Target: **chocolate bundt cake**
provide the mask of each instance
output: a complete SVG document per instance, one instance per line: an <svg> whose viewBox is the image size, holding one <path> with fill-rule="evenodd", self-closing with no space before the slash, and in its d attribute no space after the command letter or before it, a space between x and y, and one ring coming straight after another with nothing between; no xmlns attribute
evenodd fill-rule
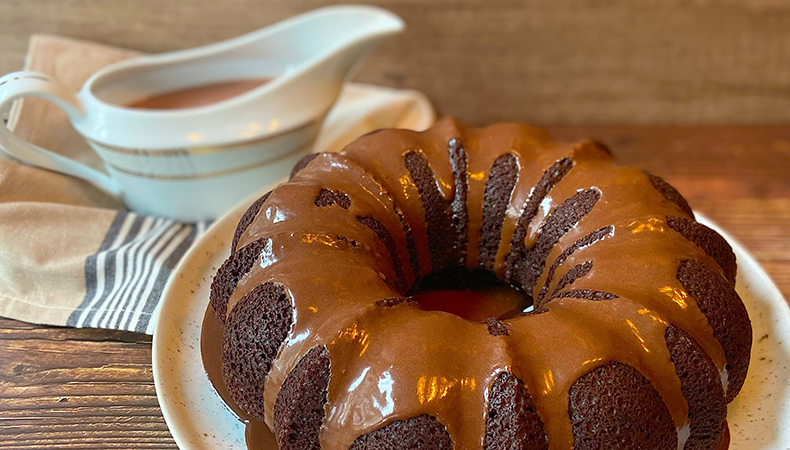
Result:
<svg viewBox="0 0 790 450"><path fill-rule="evenodd" d="M232 241L231 256L219 269L212 285L210 308L222 328L222 375L232 401L273 430L280 449L663 449L726 449L726 406L740 391L749 365L752 331L747 312L734 288L736 265L732 250L720 235L697 222L684 198L661 178L615 164L605 146L589 141L570 145L556 142L541 129L505 123L477 130L446 118L427 131L382 130L361 137L339 154L313 154L295 166L291 179L256 201L242 217ZM421 287L426 278L455 271L457 280L488 276L524 301L507 307L493 301L466 315L468 292L455 297L442 290L443 299L430 306L431 292Z"/></svg>

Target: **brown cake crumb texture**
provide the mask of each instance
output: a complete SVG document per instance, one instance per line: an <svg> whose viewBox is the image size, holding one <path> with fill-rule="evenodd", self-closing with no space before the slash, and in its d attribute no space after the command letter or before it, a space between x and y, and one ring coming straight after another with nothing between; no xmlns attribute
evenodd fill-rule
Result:
<svg viewBox="0 0 790 450"><path fill-rule="evenodd" d="M690 422L690 435L684 446L684 450L694 450L717 449L724 437L726 426L726 402L718 370L702 348L686 332L671 324L666 330L665 339L677 374L680 379L683 396L687 400L689 409L688 415Z"/></svg>
<svg viewBox="0 0 790 450"><path fill-rule="evenodd" d="M396 205L394 209L397 215L405 233L407 242L407 250L409 254L409 263L415 277L419 276L420 272L417 250L416 249L416 245L412 230L406 221L402 211Z"/></svg>
<svg viewBox="0 0 790 450"><path fill-rule="evenodd" d="M210 293L210 305L215 318L222 324L225 324L227 312L227 304L229 299L235 290L240 279L249 272L253 265L258 259L266 243L267 238L260 238L235 252L221 265L212 281Z"/></svg>
<svg viewBox="0 0 790 450"><path fill-rule="evenodd" d="M589 189L578 192L566 200L548 216L535 245L527 254L523 264L519 264L522 272L516 274L520 280L519 285L527 292L531 293L537 281L544 269L549 252L560 238L572 228L590 211L600 198L600 191Z"/></svg>
<svg viewBox="0 0 790 450"><path fill-rule="evenodd" d="M396 275L396 287L399 293L404 294L409 288L407 279L399 258L395 241L388 229L383 224L373 217L357 217L358 221L372 230L384 244L390 255L391 262Z"/></svg>
<svg viewBox="0 0 790 450"><path fill-rule="evenodd" d="M395 297L383 299L376 301L376 305L382 307L390 307L398 305L405 302L408 303L417 303L414 299L410 297Z"/></svg>
<svg viewBox="0 0 790 450"><path fill-rule="evenodd" d="M497 158L491 167L484 194L484 203L483 220L480 232L480 254L479 259L481 267L489 270L493 270L494 262L501 238L501 231L506 211L510 203L510 198L516 184L518 168L516 156L508 153Z"/></svg>
<svg viewBox="0 0 790 450"><path fill-rule="evenodd" d="M336 204L344 209L349 209L351 205L351 201L347 194L337 191L321 188L314 202L317 207L327 207Z"/></svg>
<svg viewBox="0 0 790 450"><path fill-rule="evenodd" d="M455 249L452 259L447 263L462 265L466 263L466 243L468 240L468 224L467 201L468 182L467 173L467 156L460 138L451 138L448 143L448 152L454 180L455 194L450 204L451 222L453 234L451 238L450 246Z"/></svg>
<svg viewBox="0 0 790 450"><path fill-rule="evenodd" d="M683 196L672 186L660 177L648 173L647 175L656 190L660 192L666 199L680 207L690 218L694 219L694 215L692 210Z"/></svg>
<svg viewBox="0 0 790 450"><path fill-rule="evenodd" d="M586 247L612 234L615 228L612 225L600 228L592 232L580 239L564 250L561 254L552 264L549 269L544 285L541 290L535 303L541 305L548 294L549 286L553 279L557 268L569 257L576 251Z"/></svg>
<svg viewBox="0 0 790 450"><path fill-rule="evenodd" d="M587 289L581 289L577 290L572 290L561 292L552 298L578 298L592 300L596 301L605 300L609 300L614 299L619 297L615 294L603 291Z"/></svg>
<svg viewBox="0 0 790 450"><path fill-rule="evenodd" d="M503 322L492 316L487 318L485 322L486 322L488 328L488 332L493 336L504 336L509 334L509 329L507 324Z"/></svg>
<svg viewBox="0 0 790 450"><path fill-rule="evenodd" d="M677 277L686 291L692 296L712 327L714 336L721 344L727 360L728 381L726 393L727 402L732 401L741 389L748 370L752 339L752 330L746 308L732 285L725 279L698 260L683 260L678 270Z"/></svg>
<svg viewBox="0 0 790 450"><path fill-rule="evenodd" d="M635 368L619 362L612 362L595 369L580 378L571 386L569 412L573 428L574 442L574 450L634 449L677 450L677 432L669 412L659 394L649 381Z"/></svg>
<svg viewBox="0 0 790 450"><path fill-rule="evenodd" d="M558 282L555 288L554 293L555 293L567 286L571 284L576 280L583 277L589 273L592 269L593 265L592 261L587 261L571 268Z"/></svg>
<svg viewBox="0 0 790 450"><path fill-rule="evenodd" d="M548 193L574 166L574 162L569 158L562 158L556 162L544 172L542 177L531 193L520 216L512 238L510 253L508 254L505 281L512 284L520 284L528 291L519 278L527 269L521 267L528 261L527 249L524 242L527 234L529 224L536 215L540 204Z"/></svg>
<svg viewBox="0 0 790 450"><path fill-rule="evenodd" d="M543 423L538 414L532 399L521 381L510 372L502 372L495 380L491 388L489 399L489 406L486 421L486 428L484 444L484 450L548 450L548 443L545 433Z"/></svg>
<svg viewBox="0 0 790 450"><path fill-rule="evenodd" d="M348 450L453 450L453 444L444 426L434 417L427 414L405 420L395 421L379 429L361 436L354 441Z"/></svg>
<svg viewBox="0 0 790 450"><path fill-rule="evenodd" d="M711 256L722 269L727 280L734 285L737 271L736 259L731 247L723 237L713 230L704 225L694 221L679 217L667 216L667 223L672 229L680 233L681 235L701 248L710 256Z"/></svg>
<svg viewBox="0 0 790 450"><path fill-rule="evenodd" d="M450 205L445 201L440 192L432 170L424 156L419 152L414 151L407 154L405 158L405 163L418 190L424 207L427 227L428 246L432 264L431 271L437 271L450 265L458 249L452 244L455 242L452 221L452 216L450 212Z"/></svg>
<svg viewBox="0 0 790 450"><path fill-rule="evenodd" d="M284 342L293 320L293 311L282 287L271 283L265 283L258 286L243 297L230 312L223 335L221 360L223 379L234 402L258 420L264 420L263 392L265 379L280 346Z"/></svg>
<svg viewBox="0 0 790 450"><path fill-rule="evenodd" d="M289 374L283 383L277 398L274 409L274 428L279 450L320 450L319 437L320 428L325 415L324 406L327 400L327 395L330 373L330 362L326 348L322 346L316 346L309 350Z"/></svg>
<svg viewBox="0 0 790 450"><path fill-rule="evenodd" d="M257 200L245 211L238 224L235 231L231 246L231 253L235 253L237 248L238 241L257 215L263 205L270 195L272 191L269 191Z"/></svg>

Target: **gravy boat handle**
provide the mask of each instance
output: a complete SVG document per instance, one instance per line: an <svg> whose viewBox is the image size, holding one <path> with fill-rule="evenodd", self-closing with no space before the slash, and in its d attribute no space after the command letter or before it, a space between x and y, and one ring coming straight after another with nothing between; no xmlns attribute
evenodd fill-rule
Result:
<svg viewBox="0 0 790 450"><path fill-rule="evenodd" d="M121 186L108 175L86 165L35 145L16 136L5 126L0 126L0 147L7 153L25 163L53 171L81 178L95 185L115 197L121 197ZM11 73L0 78L0 115L9 111L14 101L27 96L43 98L55 104L66 113L71 122L85 118L84 108L74 92L45 74L31 71L23 71Z"/></svg>

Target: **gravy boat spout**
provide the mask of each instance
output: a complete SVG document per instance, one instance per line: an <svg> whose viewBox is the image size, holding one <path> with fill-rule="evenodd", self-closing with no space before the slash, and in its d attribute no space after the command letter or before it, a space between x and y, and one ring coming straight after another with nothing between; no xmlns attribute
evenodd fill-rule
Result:
<svg viewBox="0 0 790 450"><path fill-rule="evenodd" d="M286 129L323 116L338 97L343 84L362 60L383 41L404 29L404 23L398 16L379 8L364 6L341 6L321 9L299 18L292 24L283 23L282 34L272 35L268 45L276 45L277 40L299 43L297 48L287 48L288 66L280 79L274 79L268 91L269 100L277 99L283 102L278 112L278 118Z"/></svg>

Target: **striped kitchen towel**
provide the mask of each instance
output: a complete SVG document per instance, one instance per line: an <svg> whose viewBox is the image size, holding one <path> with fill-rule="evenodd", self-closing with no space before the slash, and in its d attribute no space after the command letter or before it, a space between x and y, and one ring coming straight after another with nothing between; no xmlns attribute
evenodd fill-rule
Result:
<svg viewBox="0 0 790 450"><path fill-rule="evenodd" d="M36 323L62 326L107 328L152 333L162 292L179 261L210 224L206 222L186 223L128 212L114 199L82 180L22 164L0 152L0 316ZM357 136L378 128L391 127L422 129L433 123L434 113L425 97L417 92L348 83L327 119L315 145L314 151L337 151ZM53 36L33 36L25 69L47 73L76 90L93 73L107 64L139 54L133 51ZM7 124L19 136L40 146L101 169L103 165L58 109L40 99L26 99L16 103Z"/></svg>
<svg viewBox="0 0 790 450"><path fill-rule="evenodd" d="M69 316L66 325L76 327L108 328L141 331L151 334L153 324L151 319L169 277L176 264L195 240L205 232L208 222L188 224L121 211L115 217L97 252L85 258L85 298Z"/></svg>

